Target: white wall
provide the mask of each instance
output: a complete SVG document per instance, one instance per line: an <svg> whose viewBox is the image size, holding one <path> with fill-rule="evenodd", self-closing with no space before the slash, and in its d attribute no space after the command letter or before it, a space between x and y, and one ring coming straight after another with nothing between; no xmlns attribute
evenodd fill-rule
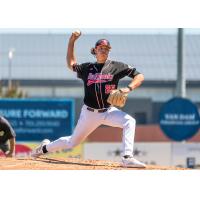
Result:
<svg viewBox="0 0 200 200"><path fill-rule="evenodd" d="M151 164L166 166L178 166L187 167L187 161L186 163L187 158L191 157L195 158L196 165L200 165L200 143L178 143L162 142L158 143L152 142L141 143L137 142L134 147L135 158L148 164L153 165ZM85 143L83 148L83 152L84 159L94 159L120 161L121 159L121 152L122 150L121 143Z"/></svg>

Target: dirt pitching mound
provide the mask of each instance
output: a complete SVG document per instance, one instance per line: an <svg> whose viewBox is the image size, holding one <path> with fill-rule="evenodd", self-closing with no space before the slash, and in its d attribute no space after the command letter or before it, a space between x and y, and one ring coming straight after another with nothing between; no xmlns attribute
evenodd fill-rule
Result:
<svg viewBox="0 0 200 200"><path fill-rule="evenodd" d="M47 158L43 157L35 159L31 158L0 158L0 170L140 170L142 169L134 168L127 168L121 167L119 162L115 162L102 160L84 160L76 158L68 158L64 159L52 158ZM149 165L144 169L147 170L184 170L184 168L170 167L169 167Z"/></svg>

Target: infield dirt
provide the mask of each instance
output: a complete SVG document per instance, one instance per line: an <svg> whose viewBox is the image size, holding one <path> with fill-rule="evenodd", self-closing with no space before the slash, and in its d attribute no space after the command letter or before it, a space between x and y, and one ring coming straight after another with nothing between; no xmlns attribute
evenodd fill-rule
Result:
<svg viewBox="0 0 200 200"><path fill-rule="evenodd" d="M108 161L102 160L84 160L76 158L68 158L64 159L56 158L49 158L43 157L35 159L31 158L2 158L4 157L0 158L0 170L140 170L142 169L134 168L127 168L121 167L119 162ZM164 166L148 165L147 168L143 168L142 170L185 170L185 168L172 167Z"/></svg>

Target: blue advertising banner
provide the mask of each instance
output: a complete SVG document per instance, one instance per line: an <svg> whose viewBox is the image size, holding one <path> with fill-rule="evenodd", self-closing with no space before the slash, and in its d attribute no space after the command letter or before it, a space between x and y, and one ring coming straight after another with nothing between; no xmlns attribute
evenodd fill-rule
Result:
<svg viewBox="0 0 200 200"><path fill-rule="evenodd" d="M171 139L177 141L181 141L186 140L190 138L196 134L200 126L200 118L198 110L196 106L190 100L183 98L182 98L177 97L172 99L165 103L161 109L160 114L160 126L164 133Z"/></svg>
<svg viewBox="0 0 200 200"><path fill-rule="evenodd" d="M71 135L74 127L74 101L70 99L71 100L57 99L0 99L0 114L9 120L15 131L17 136L16 139L19 141L40 141L46 138L51 140L55 140L59 137Z"/></svg>

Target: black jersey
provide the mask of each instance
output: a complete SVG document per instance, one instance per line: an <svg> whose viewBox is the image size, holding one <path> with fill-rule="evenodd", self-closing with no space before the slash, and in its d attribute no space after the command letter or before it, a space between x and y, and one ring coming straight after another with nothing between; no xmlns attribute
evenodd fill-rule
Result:
<svg viewBox="0 0 200 200"><path fill-rule="evenodd" d="M84 99L84 103L89 107L97 109L107 108L111 105L107 102L107 99L111 90L115 89L118 87L118 83L120 79L124 78L125 76L129 76L130 78L134 78L135 76L139 74L139 73L135 68L121 62L120 62L108 60L104 64L100 63L92 63L74 64L73 67L73 71L77 72L77 77L83 80L84 84L84 90L85 94Z"/></svg>
<svg viewBox="0 0 200 200"><path fill-rule="evenodd" d="M5 118L0 116L0 144L2 144L6 142L10 139L16 137L16 135L13 129L9 123Z"/></svg>

